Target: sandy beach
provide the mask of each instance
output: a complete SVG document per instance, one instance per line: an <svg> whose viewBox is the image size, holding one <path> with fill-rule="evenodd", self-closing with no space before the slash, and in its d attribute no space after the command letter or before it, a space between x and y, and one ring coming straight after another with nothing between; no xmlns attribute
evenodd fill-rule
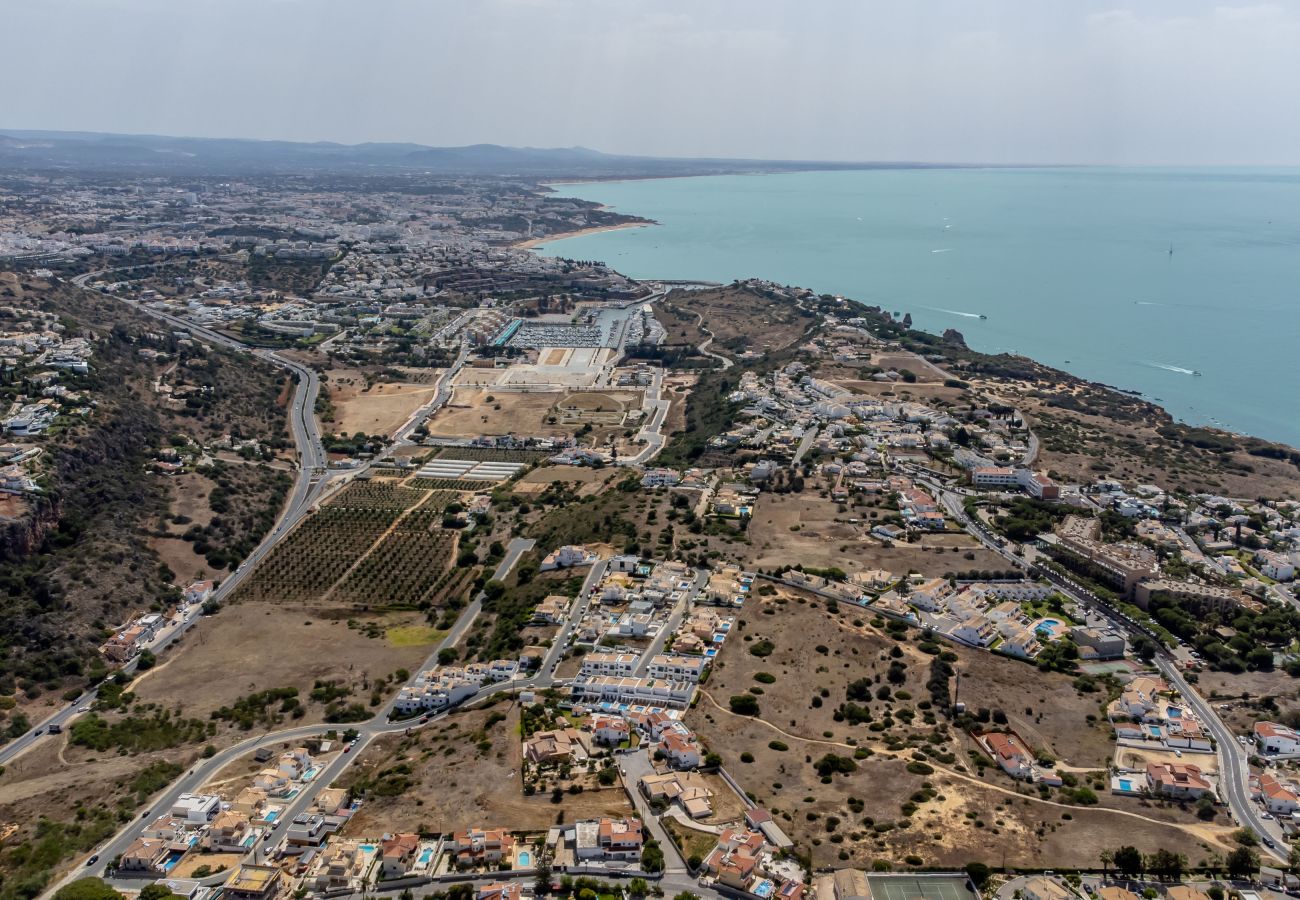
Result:
<svg viewBox="0 0 1300 900"><path fill-rule="evenodd" d="M519 248L529 249L560 240L592 234L603 232L642 227L652 223L642 222L630 222L613 225L597 226L571 231L557 233L538 238L530 239L514 245Z"/></svg>

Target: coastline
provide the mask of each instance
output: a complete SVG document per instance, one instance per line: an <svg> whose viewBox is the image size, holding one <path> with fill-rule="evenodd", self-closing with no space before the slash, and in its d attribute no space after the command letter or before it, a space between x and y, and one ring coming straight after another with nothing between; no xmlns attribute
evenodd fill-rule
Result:
<svg viewBox="0 0 1300 900"><path fill-rule="evenodd" d="M513 245L519 249L533 249L552 242L599 233L634 228L646 227L654 223L646 221L640 222L628 222L611 225L594 226L567 232L559 232L542 237L529 239Z"/></svg>
<svg viewBox="0 0 1300 900"><path fill-rule="evenodd" d="M1126 368L1113 360L1103 360L1104 365L1075 367L1070 364L1070 358L1080 361L1074 352L1064 352L1064 365L1059 347L1055 354L1034 344L1024 356L1065 376L1106 387L1117 393L1139 398L1168 415L1171 421L1190 427L1203 429L1240 439L1257 440L1290 448L1300 448L1300 437L1278 426L1279 419L1269 416L1262 418L1257 408L1238 415L1225 415L1223 405L1209 406L1200 385L1194 390L1176 385L1167 385L1158 377L1133 373L1127 370L1141 364L1135 363ZM546 186L555 191L592 202L609 204L632 215L636 215L639 205L634 198L642 195L613 194L617 199L611 200L608 195L597 194L598 200L581 190L584 186L655 181L699 181L699 175L615 178L566 179L547 182ZM729 273L727 265L709 273L695 264L679 271L689 271L692 276L725 280L724 273L731 277L742 278L756 276L752 266ZM1016 356L1013 339L991 343L983 341L982 351L993 355L1009 352ZM818 285L817 279L793 280L770 275L782 283L798 283L819 291L838 289L826 284ZM664 272L660 266L643 266L638 274L642 280L654 280ZM636 257L635 249L644 243L632 237L626 245L629 258ZM929 334L938 335L942 327L932 322L920 327ZM1217 384L1216 403L1225 391ZM803 173L774 172L761 174L790 175ZM975 344L981 344L979 333L972 336ZM1039 169L1033 166L1017 167L1007 169ZM1152 302L1139 305L1162 306L1166 304ZM691 259L698 264L700 260L698 252ZM599 251L589 249L583 252L599 255ZM1055 362L1045 362L1038 352ZM551 248L547 254L564 253ZM555 235L554 240L570 237Z"/></svg>

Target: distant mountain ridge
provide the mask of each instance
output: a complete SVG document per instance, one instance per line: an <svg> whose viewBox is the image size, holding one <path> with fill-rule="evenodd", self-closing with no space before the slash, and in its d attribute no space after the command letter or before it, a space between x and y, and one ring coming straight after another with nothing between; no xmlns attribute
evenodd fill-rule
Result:
<svg viewBox="0 0 1300 900"><path fill-rule="evenodd" d="M925 164L653 157L610 154L582 147L554 148L513 147L491 144L439 147L410 143L364 143L351 145L328 142L263 141L259 140L0 129L0 169L146 170L184 174L331 172L358 174L369 172L520 176L537 178L643 176L875 168L933 168Z"/></svg>

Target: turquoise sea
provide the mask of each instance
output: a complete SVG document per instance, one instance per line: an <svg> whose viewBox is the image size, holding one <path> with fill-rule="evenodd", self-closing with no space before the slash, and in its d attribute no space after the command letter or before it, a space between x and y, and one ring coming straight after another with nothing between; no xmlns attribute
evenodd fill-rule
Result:
<svg viewBox="0 0 1300 900"><path fill-rule="evenodd" d="M540 253L604 261L632 277L723 281L754 276L846 296L914 317L914 326L935 332L956 327L974 349L1022 353L1089 379L1144 393L1181 419L1300 445L1300 169L912 169L687 178L561 185L556 190L659 222L656 226L595 234L549 243Z"/></svg>

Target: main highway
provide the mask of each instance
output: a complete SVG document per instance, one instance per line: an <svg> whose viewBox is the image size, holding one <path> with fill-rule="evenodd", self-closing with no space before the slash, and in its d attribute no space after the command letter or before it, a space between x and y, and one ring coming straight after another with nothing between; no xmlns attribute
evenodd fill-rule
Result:
<svg viewBox="0 0 1300 900"><path fill-rule="evenodd" d="M142 312L188 332L201 341L240 353L249 354L291 372L297 381L288 417L299 459L295 485L273 528L235 571L222 582L211 597L218 602L232 595L248 574L271 552L274 547L310 510L329 487L327 460L314 412L320 384L317 374L309 367L265 349L253 349L221 333L189 322L172 314L129 301L122 300ZM24 734L0 747L0 765L6 764L26 751L54 728L61 729L97 698L97 688L91 687L74 701L38 722ZM186 633L201 617L199 608L195 606L188 610L179 624L166 630L148 649L155 654L160 653ZM110 270L102 270L78 276L71 281L82 289L89 279ZM120 669L129 675L136 671L138 660L132 659Z"/></svg>

